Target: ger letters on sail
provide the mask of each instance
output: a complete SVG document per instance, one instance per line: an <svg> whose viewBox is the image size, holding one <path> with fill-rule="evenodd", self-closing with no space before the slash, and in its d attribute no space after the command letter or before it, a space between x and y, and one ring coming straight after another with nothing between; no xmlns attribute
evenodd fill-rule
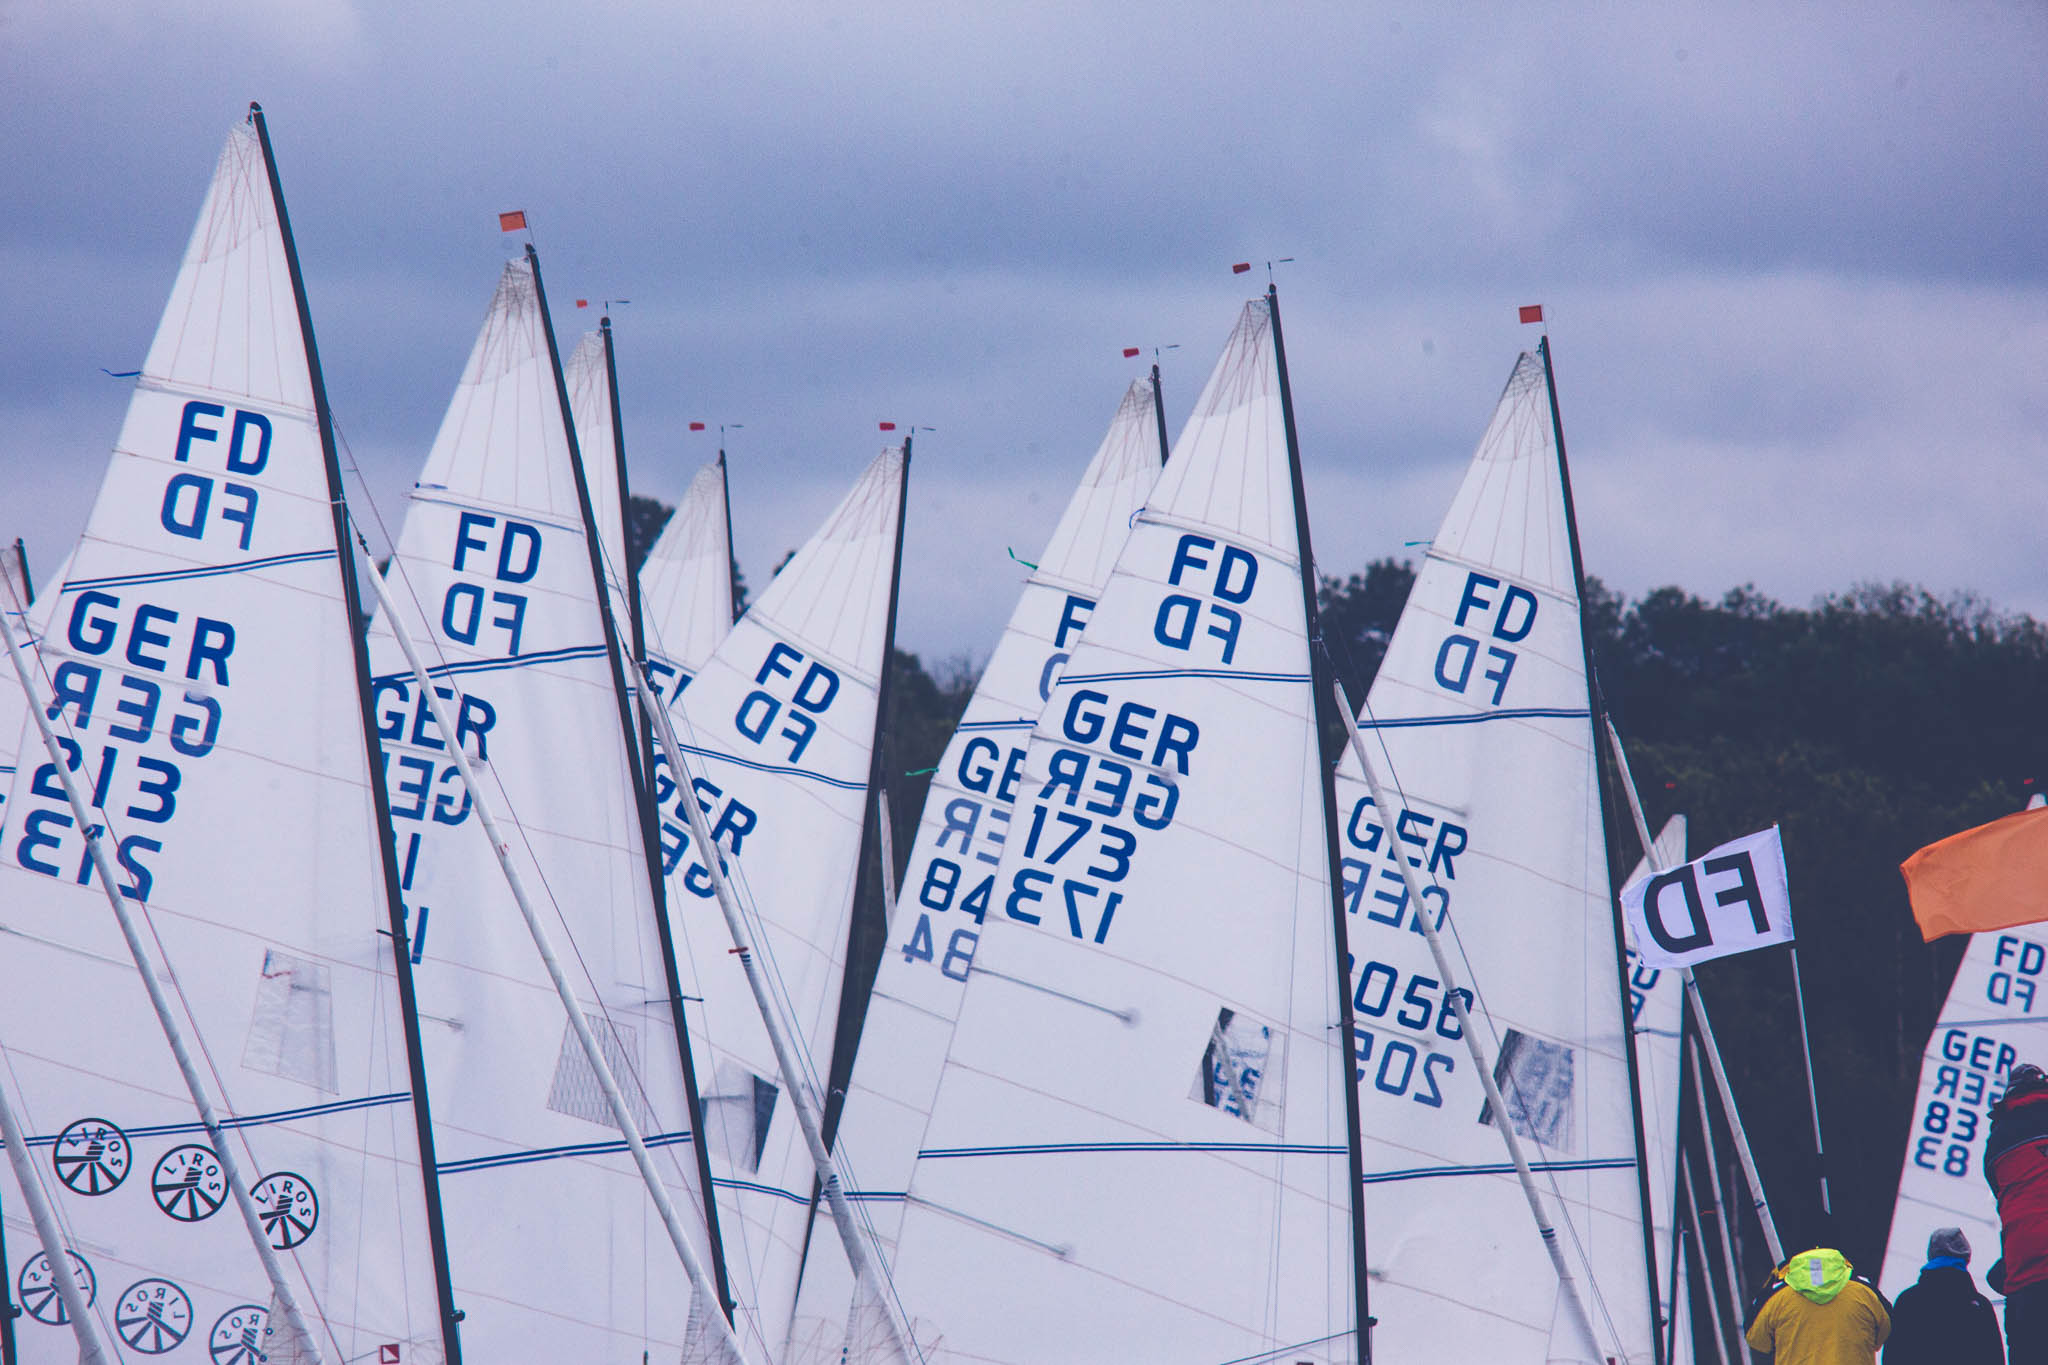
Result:
<svg viewBox="0 0 2048 1365"><path fill-rule="evenodd" d="M52 760L34 727L22 729L0 864L0 1038L9 1097L84 1282L101 1340L128 1358L173 1352L231 1362L296 1355L259 1258L102 890L57 775L60 760L86 791L170 1004L318 1351L333 1362L399 1349L406 1360L441 1361L444 1341L389 894L354 630L353 560L339 534L340 491L285 220L260 126L230 134L80 544L50 595L34 684L62 748ZM4 1178L9 1282L25 1311L13 1329L21 1361L76 1361L80 1353L11 1172Z"/></svg>

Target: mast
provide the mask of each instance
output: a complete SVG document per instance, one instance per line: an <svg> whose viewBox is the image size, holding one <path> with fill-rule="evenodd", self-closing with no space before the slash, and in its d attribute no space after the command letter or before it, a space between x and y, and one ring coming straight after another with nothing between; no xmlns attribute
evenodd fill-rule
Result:
<svg viewBox="0 0 2048 1365"><path fill-rule="evenodd" d="M1353 1005L1349 983L1350 955L1332 768L1322 760L1322 737L1330 722L1332 671L1321 642L1316 595L1316 577L1306 507L1305 488L1277 297L1277 286L1270 283L1267 294L1294 503L1305 623L1310 649L1311 686L1327 860L1327 874L1332 908L1340 1030L1345 1061L1343 1076L1347 1132L1350 1213L1358 1359L1361 1365L1371 1365L1371 1345L1366 1233L1363 1194L1364 1180L1360 1101L1355 1080L1357 1064ZM1155 365L1155 404L1160 403ZM1164 443L1163 417L1159 426Z"/></svg>
<svg viewBox="0 0 2048 1365"><path fill-rule="evenodd" d="M721 443L717 461L721 486L721 497L725 522L730 606L733 622L737 621L743 610L741 605L737 563L732 544L732 527L728 469L725 451Z"/></svg>
<svg viewBox="0 0 2048 1365"><path fill-rule="evenodd" d="M362 617L356 569L331 414L300 265L263 112L253 101L250 110L268 175L303 338L332 509L339 576L354 667L368 781L372 794L391 936L390 947L399 996L427 1216L427 1222L447 1365L462 1365L458 1325L462 1316L454 1304L421 1040L408 945L411 938L403 899L381 749L370 699L371 689L365 638L357 626Z"/></svg>
<svg viewBox="0 0 2048 1365"><path fill-rule="evenodd" d="M1605 706L1595 670L1587 619L1586 580L1547 334L1538 341L1552 423L1576 596L1579 604L1579 630L1589 697L1590 725L1604 845L1607 841L1606 820L1615 796L1606 765L1600 761ZM1647 1145L1642 1117L1641 1083L1631 1021L1623 912L1610 860L1602 870L1608 884L1615 959L1615 978L1629 1082L1645 1260L1645 1272L1653 1324L1664 1312L1656 1276L1657 1254L1651 1196L1649 1188ZM1661 1337L1652 1335L1658 1365L1664 1365Z"/></svg>
<svg viewBox="0 0 2048 1365"><path fill-rule="evenodd" d="M701 1098L683 1004L684 999L661 867L658 824L652 792L653 752L651 736L645 724L636 725L618 649L618 630L601 570L601 539L595 524L577 445L572 437L571 448L584 523L607 633L608 650L626 745L630 756L643 846L674 1031L680 1054L688 1110L695 1137L692 1144L701 1185L719 1307L730 1322L734 1311L716 1208ZM601 322L620 508L631 505L611 325L608 315ZM637 572L629 562L618 567L625 578L632 632L631 660L644 664L646 650ZM553 356L553 331L541 292L542 317ZM535 261L536 288L540 289L538 265Z"/></svg>
<svg viewBox="0 0 2048 1365"><path fill-rule="evenodd" d="M883 737L888 721L898 608L912 435L904 437L890 586L868 779L869 795L856 865L856 893L848 932L848 947L839 1012L821 1122L821 1136L828 1153L833 1144L866 1013L868 999L887 940L887 923L893 905L876 899L895 869L884 869L880 886L864 876L870 857L879 861L881 836L876 798L884 789ZM858 953L870 935L874 941L872 952Z"/></svg>
<svg viewBox="0 0 2048 1365"><path fill-rule="evenodd" d="M1160 462L1163 467L1170 460L1170 451L1163 405L1159 366L1155 363L1150 367L1154 415L1160 451ZM1285 372L1282 365L1283 386Z"/></svg>
<svg viewBox="0 0 2048 1365"><path fill-rule="evenodd" d="M603 622L606 650L642 841L642 849L661 949L673 1025L681 1058L710 1244L713 1282L720 1310L729 1323L733 1312L704 1141L702 1110L682 1005L682 993L669 922L651 790L651 754L645 730L635 726L622 662L620 635L604 573L602 538L596 525L578 437L535 247L528 241L525 250L531 272L569 454L599 610ZM629 497L609 317L601 321L622 521ZM623 564L619 569L626 579L635 660L645 656L636 576Z"/></svg>

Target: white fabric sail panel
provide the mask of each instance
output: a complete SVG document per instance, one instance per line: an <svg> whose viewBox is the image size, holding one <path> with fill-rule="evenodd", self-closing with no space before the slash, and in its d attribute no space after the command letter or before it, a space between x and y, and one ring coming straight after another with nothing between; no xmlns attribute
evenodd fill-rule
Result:
<svg viewBox="0 0 2048 1365"><path fill-rule="evenodd" d="M1629 998L1640 1087L1651 1217L1655 1233L1658 1285L1668 1285L1672 1254L1677 1160L1681 1138L1680 1101L1684 1062L1680 1046L1684 1007L1682 978L1679 972L1652 967L1640 961L1631 938L1626 945ZM1654 837L1657 867L1669 869L1687 861L1687 818L1681 813L1672 815ZM1670 1311L1680 1314L1674 1365L1692 1360L1692 1344L1682 1298ZM1651 875L1651 859L1641 858L1624 882L1624 889ZM1690 1269L1681 1266L1681 1296Z"/></svg>
<svg viewBox="0 0 2048 1365"><path fill-rule="evenodd" d="M512 840L512 854L686 1223L704 1238L693 1137L636 804L568 442L529 264L509 263L405 518L390 574L394 597ZM692 1289L548 977L440 734L385 618L370 631L373 684L406 903L452 1270L466 1347L477 1359L676 1359L685 1341Z"/></svg>
<svg viewBox="0 0 2048 1365"><path fill-rule="evenodd" d="M893 1281L931 1361L1352 1361L1356 1356L1348 1149L1328 852L1295 519L1268 303L1249 303L1031 736L994 889L903 1212Z"/></svg>
<svg viewBox="0 0 2048 1365"><path fill-rule="evenodd" d="M33 602L12 581L0 587L0 613L14 629L16 638L35 659L61 600L61 586L70 572L71 557L67 554ZM28 726L27 702L11 666L0 674L0 831L4 831L6 820L6 797L11 788L16 768L18 742L25 738L35 745L34 752L43 753L39 739Z"/></svg>
<svg viewBox="0 0 2048 1365"><path fill-rule="evenodd" d="M1889 1297L1913 1284L1926 1260L1927 1238L1937 1227L1961 1227L1971 1241L1978 1279L1998 1256L2000 1222L1983 1166L1990 1106L2002 1096L2010 1067L2020 1061L2043 1062L2048 1034L2048 924L1973 934L1926 1045L1879 1284Z"/></svg>
<svg viewBox="0 0 2048 1365"><path fill-rule="evenodd" d="M442 1349L424 1190L349 617L303 339L264 158L253 129L231 134L80 545L50 592L37 686L56 698L58 732L78 751L77 777L98 807L172 1001L327 1359L362 1359L395 1345L407 1360L439 1361ZM222 1177L36 732L23 725L0 867L0 1025L5 1077L42 1180L76 1253L89 1264L101 1335L129 1360L164 1351L203 1359L209 1342L260 1341L272 1291ZM10 1169L0 1176L10 1283L29 1311L14 1326L21 1361L73 1363L78 1355Z"/></svg>
<svg viewBox="0 0 2048 1365"><path fill-rule="evenodd" d="M864 819L906 470L902 449L882 450L823 525L776 577L680 695L678 735L694 771L694 785L785 1025L808 1061L814 1101L822 1108L823 1076L833 1052ZM730 950L732 941L664 761L655 778L671 911L688 994L703 998L689 1024L727 1260L735 1296L753 1307L779 1360L795 1297L815 1174L754 996Z"/></svg>
<svg viewBox="0 0 2048 1365"><path fill-rule="evenodd" d="M1063 514L939 762L907 862L900 902L870 1000L835 1144L835 1161L887 1254L893 1249L902 1200L923 1136L977 936L986 920L1031 730L1091 613L1136 514L1160 474L1160 441L1151 379L1133 382ZM791 1360L838 1360L853 1293L852 1274L827 1210L817 1211L805 1261Z"/></svg>
<svg viewBox="0 0 2048 1365"><path fill-rule="evenodd" d="M621 640L629 646L633 638L630 598L625 586L628 567L624 500L619 477L616 430L611 403L611 376L602 332L585 332L564 365L564 376L584 467L594 522L598 529L606 587Z"/></svg>
<svg viewBox="0 0 2048 1365"><path fill-rule="evenodd" d="M1620 982L1580 629L1566 547L1536 554L1527 528L1562 522L1562 489L1542 363L1522 355L1441 533L1426 556L1359 720L1370 756L1407 814L1390 838L1351 752L1340 761L1337 793L1357 1030L1369 1252L1377 1348L1393 1359L1424 1355L1514 1363L1582 1360L1581 1336L1561 1311L1558 1285L1393 859L1404 856L1420 876L1494 1066L1608 1355L1634 1363L1653 1360L1651 1315Z"/></svg>
<svg viewBox="0 0 2048 1365"><path fill-rule="evenodd" d="M698 672L732 627L734 611L726 468L722 456L697 472L642 565L639 582L645 628L648 674L656 690L673 709L681 688Z"/></svg>

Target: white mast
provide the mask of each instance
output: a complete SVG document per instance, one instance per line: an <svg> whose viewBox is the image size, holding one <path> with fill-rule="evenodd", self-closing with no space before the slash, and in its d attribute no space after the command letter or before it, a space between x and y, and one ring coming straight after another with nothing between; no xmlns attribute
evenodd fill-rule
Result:
<svg viewBox="0 0 2048 1365"><path fill-rule="evenodd" d="M548 932L533 907L486 794L460 742L448 746L513 897L585 1057L598 1080L611 1116L622 1134L670 1240L693 1285L706 1303L718 1304L719 1298L710 1276L685 1233L666 1186L652 1163L637 1121L567 979ZM380 605L440 733L451 736L459 734L418 654L406 623L372 564L368 574ZM705 1313L726 1353L736 1362L744 1359L730 1324L721 1312Z"/></svg>

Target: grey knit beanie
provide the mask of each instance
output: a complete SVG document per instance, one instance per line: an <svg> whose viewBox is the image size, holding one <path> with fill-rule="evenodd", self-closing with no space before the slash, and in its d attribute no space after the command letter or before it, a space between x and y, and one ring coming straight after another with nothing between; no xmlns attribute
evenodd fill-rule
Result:
<svg viewBox="0 0 2048 1365"><path fill-rule="evenodd" d="M1928 1244L1927 1253L1929 1260L1940 1258L1958 1258L1967 1262L1971 1254L1971 1246L1963 1231L1956 1227L1945 1227L1933 1231Z"/></svg>

